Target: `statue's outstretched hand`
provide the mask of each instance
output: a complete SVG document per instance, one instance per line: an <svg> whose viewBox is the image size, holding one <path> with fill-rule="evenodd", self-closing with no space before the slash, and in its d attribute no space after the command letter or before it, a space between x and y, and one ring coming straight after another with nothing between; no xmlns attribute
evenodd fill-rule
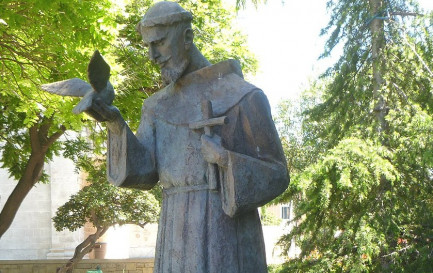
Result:
<svg viewBox="0 0 433 273"><path fill-rule="evenodd" d="M223 147L221 143L221 138L217 135L212 136L214 137L210 137L204 134L201 137L202 146L201 147L201 151L204 157L205 161L209 163L216 164L223 167L227 166L228 158L227 154L227 150Z"/></svg>
<svg viewBox="0 0 433 273"><path fill-rule="evenodd" d="M94 97L92 101L92 105L91 106L86 112L88 114L97 120L97 121L102 122L109 121L109 122L118 120L121 116L120 112L119 111L115 106L106 104L102 99L98 97Z"/></svg>

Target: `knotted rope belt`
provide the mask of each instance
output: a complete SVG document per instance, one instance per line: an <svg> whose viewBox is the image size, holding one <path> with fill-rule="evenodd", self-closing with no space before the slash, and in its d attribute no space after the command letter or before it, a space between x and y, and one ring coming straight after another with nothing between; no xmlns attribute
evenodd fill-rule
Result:
<svg viewBox="0 0 433 273"><path fill-rule="evenodd" d="M207 184L202 184L198 185L180 186L176 186L165 189L163 189L163 193L167 195L171 195L181 193L185 193L199 191L211 190L210 186Z"/></svg>

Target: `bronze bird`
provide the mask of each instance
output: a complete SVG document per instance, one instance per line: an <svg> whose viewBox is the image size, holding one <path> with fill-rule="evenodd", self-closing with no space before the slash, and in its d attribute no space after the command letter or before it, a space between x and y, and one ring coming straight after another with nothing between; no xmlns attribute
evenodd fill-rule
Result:
<svg viewBox="0 0 433 273"><path fill-rule="evenodd" d="M90 60L87 71L89 83L86 82L78 78L74 78L62 81L42 85L41 88L47 92L63 96L67 96L84 97L73 109L73 114L78 114L85 111L97 120L102 120L102 117L96 112L91 109L93 99L99 98L108 105L111 105L115 96L113 87L109 81L110 73L110 66L105 61L97 49Z"/></svg>

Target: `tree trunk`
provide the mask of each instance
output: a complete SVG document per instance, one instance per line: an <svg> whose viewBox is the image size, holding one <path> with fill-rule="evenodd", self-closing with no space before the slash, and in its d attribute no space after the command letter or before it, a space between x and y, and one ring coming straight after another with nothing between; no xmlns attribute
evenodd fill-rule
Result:
<svg viewBox="0 0 433 273"><path fill-rule="evenodd" d="M377 130L382 137L382 133L386 131L387 125L385 118L387 114L387 107L382 88L384 84L383 74L385 73L385 64L383 54L383 50L385 45L384 26L384 21L377 17L381 16L381 12L383 9L383 0L369 0L371 15L376 17L370 22L370 30L372 38L371 42L372 52L373 85L374 110L375 115L378 122L378 126Z"/></svg>
<svg viewBox="0 0 433 273"><path fill-rule="evenodd" d="M386 68L384 52L385 45L384 24L383 19L375 18L371 23L370 28L372 39L372 58L373 80L374 113L378 124L377 126L377 130L380 142L385 147L389 147L388 137L386 135L388 124L385 118L388 113L387 105L383 88L385 84L384 75L386 72ZM377 16L384 17L381 13L384 9L384 0L369 0L372 16ZM378 199L382 200L383 196L391 187L390 181L383 175L380 176L380 188ZM389 268L389 263L384 259L381 260L382 268L385 269ZM386 209L383 202L379 201L379 214Z"/></svg>
<svg viewBox="0 0 433 273"><path fill-rule="evenodd" d="M37 182L41 175L44 162L45 154L41 153L31 155L27 163L24 174L18 182L16 186L8 198L0 214L0 239L3 235L7 231L15 217L16 214L22 202L34 185Z"/></svg>
<svg viewBox="0 0 433 273"><path fill-rule="evenodd" d="M62 128L51 136L48 138L48 131L52 124L50 119L34 124L29 130L31 146L31 154L27 162L23 175L8 198L0 214L0 239L9 228L13 221L22 202L35 184L36 184L41 176L43 169L45 157L48 149L64 132L66 128Z"/></svg>
<svg viewBox="0 0 433 273"><path fill-rule="evenodd" d="M75 251L73 257L63 266L57 270L57 273L72 273L73 268L82 260L84 256L90 252L94 247L96 243L97 240L108 230L109 226L104 226L102 227L98 226L96 231L95 233L90 235L81 243L75 248Z"/></svg>

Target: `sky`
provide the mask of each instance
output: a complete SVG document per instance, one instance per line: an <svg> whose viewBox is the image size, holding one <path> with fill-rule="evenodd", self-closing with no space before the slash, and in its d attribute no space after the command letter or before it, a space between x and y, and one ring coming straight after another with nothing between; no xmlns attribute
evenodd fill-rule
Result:
<svg viewBox="0 0 433 273"><path fill-rule="evenodd" d="M259 5L257 9L250 4L238 13L237 20L238 27L247 35L249 48L256 56L259 62L259 68L257 74L253 76L249 76L247 80L263 90L267 96L274 110L282 99L295 99L308 85L309 81L315 78L335 61L338 53L331 57L318 61L318 58L323 51L325 38L319 36L321 28L327 25L329 16L326 9L326 0L267 0L266 4ZM419 0L420 6L427 10L433 10L433 0Z"/></svg>

